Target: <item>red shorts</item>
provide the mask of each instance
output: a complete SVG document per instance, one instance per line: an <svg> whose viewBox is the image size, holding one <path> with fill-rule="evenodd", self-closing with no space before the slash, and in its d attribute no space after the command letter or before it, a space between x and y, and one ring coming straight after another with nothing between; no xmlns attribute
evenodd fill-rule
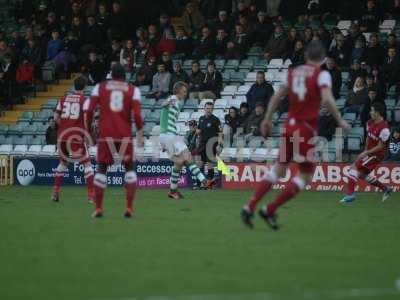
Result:
<svg viewBox="0 0 400 300"><path fill-rule="evenodd" d="M366 156L361 159L358 159L354 164L358 172L363 173L361 174L367 175L373 171L383 160L383 157L371 155L370 156Z"/></svg>
<svg viewBox="0 0 400 300"><path fill-rule="evenodd" d="M134 161L133 150L133 144L131 138L121 142L103 141L105 140L98 141L97 150L97 162L100 163L110 165L114 163L115 157L116 156L120 158L122 163L128 163Z"/></svg>
<svg viewBox="0 0 400 300"><path fill-rule="evenodd" d="M314 139L317 134L316 130L310 125L306 122L292 124L288 123L285 127L285 132L282 134L280 142L279 158L279 162L284 163L296 162L300 171L306 173L311 173L314 171L316 162L314 150L315 146L314 143Z"/></svg>
<svg viewBox="0 0 400 300"><path fill-rule="evenodd" d="M71 143L63 141L59 141L58 144L58 151L61 161L66 162L70 160L75 161L77 161L81 163L86 163L90 161L90 158L87 149L86 144L77 142L78 143Z"/></svg>

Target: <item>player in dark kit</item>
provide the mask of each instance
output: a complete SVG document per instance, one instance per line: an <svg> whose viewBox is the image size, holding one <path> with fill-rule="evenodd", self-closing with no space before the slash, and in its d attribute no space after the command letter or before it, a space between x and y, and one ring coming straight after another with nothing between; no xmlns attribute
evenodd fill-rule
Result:
<svg viewBox="0 0 400 300"><path fill-rule="evenodd" d="M58 202L63 178L65 173L68 172L68 161L77 161L85 165L84 174L88 188L88 201L93 203L94 195L93 182L94 174L87 148L87 139L91 137L87 132L84 125L84 117L83 108L85 100L84 94L84 90L86 86L86 80L83 76L74 80L75 93L62 97L58 103L54 116L54 120L58 124L57 141L58 150L60 161L55 173L55 178L53 190L52 200Z"/></svg>
<svg viewBox="0 0 400 300"><path fill-rule="evenodd" d="M90 98L85 104L85 123L87 128L91 128L91 122L95 109L99 108L100 112L98 124L99 124L99 134L97 146L97 171L94 178L96 211L93 213L93 217L102 217L103 213L103 201L104 191L107 185L107 167L114 163L114 157L118 156L125 168L126 173L124 178L126 195L126 210L124 216L129 219L133 213L133 203L135 195L137 177L133 167L134 159L132 136L132 123L135 122L137 130L137 145L143 146L143 120L141 114L141 94L139 88L125 82L125 69L119 64L112 66L112 80L102 82L96 85L93 90Z"/></svg>
<svg viewBox="0 0 400 300"><path fill-rule="evenodd" d="M385 106L381 103L377 102L372 104L370 113L371 118L367 123L367 135L365 151L360 154L350 169L347 187L346 196L341 201L341 203L349 203L354 201L356 197L354 193L356 184L359 179L363 179L373 186L377 187L383 192L382 201L387 200L391 194L393 190L392 188L386 186L377 180L378 179L370 174L383 161L385 157L390 136L389 124L384 120L385 110Z"/></svg>
<svg viewBox="0 0 400 300"><path fill-rule="evenodd" d="M284 133L281 137L279 157L278 161L264 177L258 185L255 192L241 212L241 216L243 223L252 229L253 225L252 220L257 204L279 179L285 176L286 170L291 162L297 163L298 173L288 184L275 200L259 211L259 214L273 230L279 229L276 218L276 209L297 195L311 180L315 168L314 147L314 139L317 134L317 126L321 103L325 105L341 127L346 129L350 126L343 120L336 106L332 91L332 82L330 74L320 68L325 56L325 50L320 42L311 42L308 46L305 54L306 58L306 64L290 69L288 73L287 81L271 99L268 110L260 128L265 137L272 128L272 117L282 99L288 95L289 99L289 111Z"/></svg>

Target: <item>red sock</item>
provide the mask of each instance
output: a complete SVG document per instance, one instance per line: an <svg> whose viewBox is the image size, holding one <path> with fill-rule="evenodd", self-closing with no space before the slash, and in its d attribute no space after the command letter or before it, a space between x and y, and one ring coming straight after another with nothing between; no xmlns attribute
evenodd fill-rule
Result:
<svg viewBox="0 0 400 300"><path fill-rule="evenodd" d="M277 209L282 205L291 199L297 194L301 191L298 185L293 181L291 181L283 191L278 195L274 201L269 204L268 203L267 210L268 214L274 214Z"/></svg>
<svg viewBox="0 0 400 300"><path fill-rule="evenodd" d="M103 209L103 205L104 191L107 185L107 179L106 175L98 173L94 177L94 187L95 201L96 211L102 211Z"/></svg>
<svg viewBox="0 0 400 300"><path fill-rule="evenodd" d="M129 211L133 211L133 204L137 187L136 183L137 179L136 173L134 171L130 171L125 174L125 181L126 201L126 209Z"/></svg>
<svg viewBox="0 0 400 300"><path fill-rule="evenodd" d="M379 189L383 191L386 190L386 186L380 182L375 178L373 178L366 181L368 182L368 183L374 186L379 188Z"/></svg>
<svg viewBox="0 0 400 300"><path fill-rule="evenodd" d="M57 194L60 193L62 183L64 175L64 172L62 172L56 171L55 176L54 183L53 192Z"/></svg>
<svg viewBox="0 0 400 300"><path fill-rule="evenodd" d="M348 182L346 190L346 194L348 195L352 195L354 193L355 189L355 185L357 184L357 180L356 180L352 178L348 178Z"/></svg>
<svg viewBox="0 0 400 300"><path fill-rule="evenodd" d="M259 182L255 191L248 204L249 209L253 212L254 212L258 203L263 197L271 188L273 184L267 179L265 179L260 182Z"/></svg>
<svg viewBox="0 0 400 300"><path fill-rule="evenodd" d="M85 170L85 178L88 190L88 199L94 199L94 172L92 167L86 167Z"/></svg>

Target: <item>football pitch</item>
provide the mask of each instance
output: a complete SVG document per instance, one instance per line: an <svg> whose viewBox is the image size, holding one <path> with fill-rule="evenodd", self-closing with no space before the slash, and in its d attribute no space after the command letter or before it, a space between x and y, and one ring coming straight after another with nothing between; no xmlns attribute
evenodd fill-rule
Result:
<svg viewBox="0 0 400 300"><path fill-rule="evenodd" d="M240 209L252 191L196 191L184 190L185 199L178 201L167 199L165 190L140 190L137 197L135 217L127 220L122 218L124 207L124 196L122 188L107 188L105 204L105 218L93 220L89 217L94 207L85 202L86 189L78 187L63 187L61 203L50 202L51 187L0 187L0 299L61 299L116 300L151 299L155 300L190 299L300 300L307 299L372 299L377 300L400 299L400 197L396 192L388 202L382 204L379 193L359 193L358 201L345 206L337 204L342 194L330 192L305 192L279 211L281 231L273 232L257 218L254 231L244 228L239 219Z"/></svg>

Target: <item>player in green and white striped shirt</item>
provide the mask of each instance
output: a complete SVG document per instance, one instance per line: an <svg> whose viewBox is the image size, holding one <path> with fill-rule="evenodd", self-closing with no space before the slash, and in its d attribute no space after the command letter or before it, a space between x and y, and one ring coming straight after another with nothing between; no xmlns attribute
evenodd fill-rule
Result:
<svg viewBox="0 0 400 300"><path fill-rule="evenodd" d="M172 169L170 181L170 191L167 196L174 199L180 199L184 196L178 191L178 181L180 177L180 172L184 164L188 169L203 185L203 186L208 188L212 187L212 181L208 181L199 168L193 161L191 154L184 141L183 137L179 136L177 125L180 111L188 94L188 85L183 82L177 82L173 88L174 95L168 98L162 107L160 121L160 144L162 149L167 152L170 159L174 162L174 166Z"/></svg>

